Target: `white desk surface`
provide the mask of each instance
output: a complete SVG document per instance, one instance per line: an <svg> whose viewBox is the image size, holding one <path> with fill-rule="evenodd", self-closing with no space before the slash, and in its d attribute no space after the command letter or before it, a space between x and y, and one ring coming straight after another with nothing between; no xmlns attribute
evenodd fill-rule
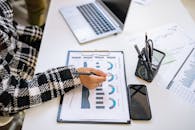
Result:
<svg viewBox="0 0 195 130"><path fill-rule="evenodd" d="M60 14L58 9L64 5L72 4L81 2L83 0L52 0L51 2L44 34L37 64L36 72L42 72L49 68L65 65L67 51L71 49L78 50L92 50L96 49L101 50L123 50L125 54L126 74L128 84L133 83L143 83L147 84L152 112L152 119L149 121L132 121L131 124L123 125L117 124L77 124L71 123L61 124L56 122L56 120L59 102L59 97L53 100L33 108L27 110L23 125L23 130L62 130L90 130L94 129L99 130L130 130L128 129L137 130L195 130L195 110L194 106L181 100L178 100L178 97L165 89L158 82L160 79L159 73L152 83L147 83L137 79L134 75L137 62L137 54L132 45L128 41L133 34L140 32L144 32L153 28L154 28L171 23L177 23L191 35L194 36L195 32L195 26L194 22L180 1L181 0L153 0L148 6L143 6L133 3L131 5L130 10L125 27L124 32L116 36L113 36L96 41L83 45L78 44L78 43L66 24L64 20Z"/></svg>

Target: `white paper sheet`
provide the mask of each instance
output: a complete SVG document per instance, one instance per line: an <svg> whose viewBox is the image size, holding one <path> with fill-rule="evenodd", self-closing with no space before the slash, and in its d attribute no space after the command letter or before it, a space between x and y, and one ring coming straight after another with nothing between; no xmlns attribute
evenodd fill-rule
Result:
<svg viewBox="0 0 195 130"><path fill-rule="evenodd" d="M174 61L178 60L178 56L181 50L182 52L185 47L186 49L186 46L191 45L189 46L195 45L195 40L193 39L187 34L185 32L179 25L175 24L169 24L155 29L146 31L148 35L149 38L153 40L154 45L154 49L155 48L162 51L166 53L166 56L163 62L163 64L169 63ZM141 50L145 45L145 32L142 33L138 34L129 40L131 44L137 44ZM188 54L188 52L185 53ZM185 56L184 57L185 59Z"/></svg>
<svg viewBox="0 0 195 130"><path fill-rule="evenodd" d="M128 104L127 97L126 85L124 68L123 53L121 52L88 52L70 51L68 57L68 65L73 65L77 67L91 67L99 69L107 73L108 74L107 79L103 84L95 89L91 90L84 87L77 88L67 94L64 95L61 112L60 115L60 119L66 121L83 121L106 122L125 122L130 121Z"/></svg>
<svg viewBox="0 0 195 130"><path fill-rule="evenodd" d="M190 52L189 54L183 63L180 67L170 83L167 88L168 89L172 91L175 94L187 101L195 105L195 52L194 47Z"/></svg>
<svg viewBox="0 0 195 130"><path fill-rule="evenodd" d="M195 40L188 35L179 25L175 24L169 24L171 25L166 25L153 30L147 31L148 37L153 40L154 44L154 48L155 48L166 53L165 59L164 59L160 68L155 78L158 85L165 87L163 88L167 88L167 86L178 70L192 49L195 45ZM177 78L175 83L174 81L173 86L175 87L171 87L170 91L171 91L180 97L193 103L195 102L194 95L195 95L194 90L194 85L195 87L194 81L190 86L188 90L187 87L184 86L184 84L188 84L188 80L185 80L179 81L180 79L186 79L190 78L189 80L190 80L194 79L191 77L195 77L195 73L186 75L185 70L190 70L194 73L195 67L191 67L187 65L189 67L185 67L183 71ZM145 42L145 32L139 34L133 38L129 39L131 44L137 44L141 50L145 45L144 40ZM192 62L194 61L190 61L188 62Z"/></svg>

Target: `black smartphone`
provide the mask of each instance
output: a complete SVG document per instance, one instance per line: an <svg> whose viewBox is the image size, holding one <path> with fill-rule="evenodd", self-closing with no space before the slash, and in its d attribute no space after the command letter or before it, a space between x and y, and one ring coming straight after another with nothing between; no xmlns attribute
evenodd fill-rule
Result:
<svg viewBox="0 0 195 130"><path fill-rule="evenodd" d="M130 92L129 91L130 105L130 111L131 119L136 120L150 120L152 117L150 106L148 95L147 88L145 85L139 84L130 84L132 85L128 85L128 88Z"/></svg>

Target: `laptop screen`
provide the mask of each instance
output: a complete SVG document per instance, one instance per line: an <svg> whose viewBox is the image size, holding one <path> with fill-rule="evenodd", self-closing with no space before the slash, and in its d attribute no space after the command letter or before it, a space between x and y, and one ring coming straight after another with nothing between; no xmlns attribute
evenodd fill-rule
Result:
<svg viewBox="0 0 195 130"><path fill-rule="evenodd" d="M101 0L114 14L118 17L123 24L124 24L128 11L128 9L130 5L131 0Z"/></svg>

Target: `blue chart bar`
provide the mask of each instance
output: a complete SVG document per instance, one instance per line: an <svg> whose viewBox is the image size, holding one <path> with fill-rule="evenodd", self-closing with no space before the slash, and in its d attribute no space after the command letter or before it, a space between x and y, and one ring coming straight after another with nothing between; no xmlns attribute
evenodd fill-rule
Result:
<svg viewBox="0 0 195 130"><path fill-rule="evenodd" d="M98 62L96 62L96 68L100 68L100 63Z"/></svg>
<svg viewBox="0 0 195 130"><path fill-rule="evenodd" d="M89 92L88 88L87 88L83 86L82 89L82 97L81 108L84 109L89 109L90 107L90 103L88 97L89 99ZM87 67L87 62L83 62L83 67Z"/></svg>
<svg viewBox="0 0 195 130"><path fill-rule="evenodd" d="M83 65L83 67L87 67L87 62L84 62Z"/></svg>
<svg viewBox="0 0 195 130"><path fill-rule="evenodd" d="M104 95L104 92L99 92L97 93L95 94L97 95Z"/></svg>
<svg viewBox="0 0 195 130"><path fill-rule="evenodd" d="M96 101L97 100L99 99L100 101L100 99L103 100L103 97L96 97Z"/></svg>
<svg viewBox="0 0 195 130"><path fill-rule="evenodd" d="M188 88L190 88L195 80L195 53L193 53L192 58L189 64L189 69L184 71L184 79L183 77L181 81L183 85L184 86Z"/></svg>
<svg viewBox="0 0 195 130"><path fill-rule="evenodd" d="M97 91L102 91L104 89L100 88L96 88Z"/></svg>
<svg viewBox="0 0 195 130"><path fill-rule="evenodd" d="M105 106L96 106L96 109L105 109Z"/></svg>
<svg viewBox="0 0 195 130"><path fill-rule="evenodd" d="M102 86L100 86L96 88L96 109L105 109L104 103L104 99L103 101L105 93L104 92Z"/></svg>
<svg viewBox="0 0 195 130"><path fill-rule="evenodd" d="M103 104L103 101L96 101L96 104Z"/></svg>
<svg viewBox="0 0 195 130"><path fill-rule="evenodd" d="M90 103L88 97L89 99L89 90L85 87L83 87L82 90L82 97L81 108L84 109L90 109Z"/></svg>

